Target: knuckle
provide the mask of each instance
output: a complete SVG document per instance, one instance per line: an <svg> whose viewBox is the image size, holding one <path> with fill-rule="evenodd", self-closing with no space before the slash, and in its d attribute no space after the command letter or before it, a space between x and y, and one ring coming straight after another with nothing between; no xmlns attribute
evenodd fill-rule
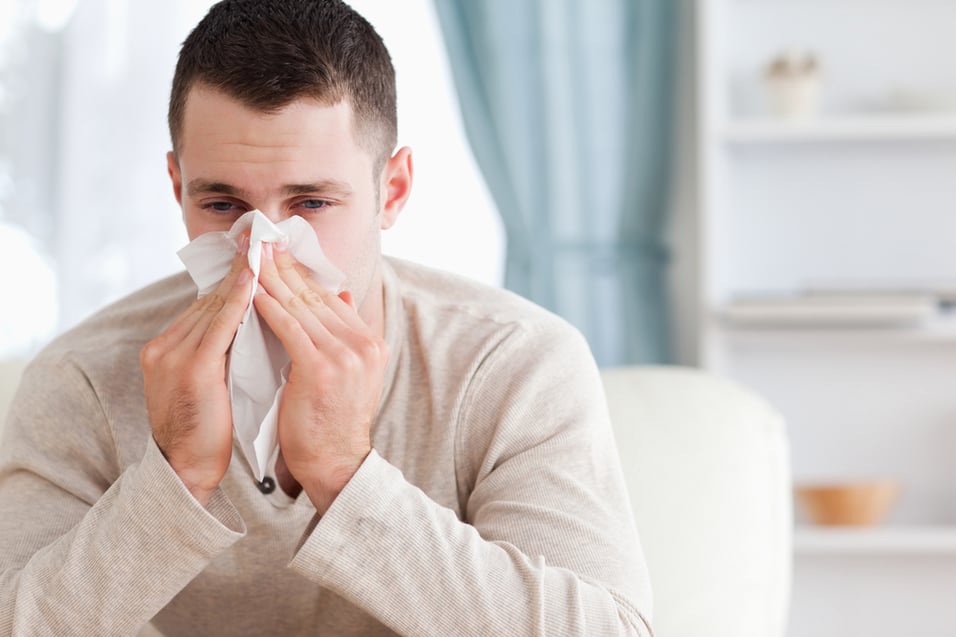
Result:
<svg viewBox="0 0 956 637"><path fill-rule="evenodd" d="M303 284L302 286L294 290L290 296L287 304L290 309L295 308L295 309L312 308L322 305L321 298L314 290L307 285Z"/></svg>
<svg viewBox="0 0 956 637"><path fill-rule="evenodd" d="M277 270L283 273L296 270L296 262L285 252L276 250L274 252L275 256L274 260Z"/></svg>
<svg viewBox="0 0 956 637"><path fill-rule="evenodd" d="M325 349L323 357L325 360L325 366L337 370L348 370L355 355L350 347L340 342L334 342L324 345ZM335 372L329 372L334 375Z"/></svg>
<svg viewBox="0 0 956 637"><path fill-rule="evenodd" d="M160 346L156 339L148 342L140 351L140 362L142 367L154 367L160 356Z"/></svg>
<svg viewBox="0 0 956 637"><path fill-rule="evenodd" d="M314 289L306 285L299 294L307 304L313 306L324 304L324 300L321 294Z"/></svg>
<svg viewBox="0 0 956 637"><path fill-rule="evenodd" d="M193 313L202 310L206 305L209 301L210 294L206 294L197 298L191 305L187 313Z"/></svg>
<svg viewBox="0 0 956 637"><path fill-rule="evenodd" d="M344 347L339 358L341 367L348 373L356 373L365 369L365 358L362 352L346 348Z"/></svg>
<svg viewBox="0 0 956 637"><path fill-rule="evenodd" d="M213 334L230 330L231 326L231 322L224 312L221 311L215 315L211 321L207 330L207 333L213 333Z"/></svg>
<svg viewBox="0 0 956 637"><path fill-rule="evenodd" d="M309 306L308 303L304 296L300 294L291 294L287 302L286 306L289 311L297 311Z"/></svg>
<svg viewBox="0 0 956 637"><path fill-rule="evenodd" d="M310 278L307 279L310 288L317 298L328 304L338 296L331 291L317 284Z"/></svg>
<svg viewBox="0 0 956 637"><path fill-rule="evenodd" d="M220 292L217 291L207 295L206 311L220 311L226 302L226 300Z"/></svg>
<svg viewBox="0 0 956 637"><path fill-rule="evenodd" d="M234 296L227 302L222 311L230 316L242 314L248 306L248 302L247 297L243 296Z"/></svg>
<svg viewBox="0 0 956 637"><path fill-rule="evenodd" d="M378 348L380 361L384 363L388 361L391 355L390 349L387 343L383 340L379 338L379 344Z"/></svg>
<svg viewBox="0 0 956 637"><path fill-rule="evenodd" d="M380 348L379 344L375 338L365 336L358 339L356 350L359 357L362 361L372 361L377 359L380 353Z"/></svg>

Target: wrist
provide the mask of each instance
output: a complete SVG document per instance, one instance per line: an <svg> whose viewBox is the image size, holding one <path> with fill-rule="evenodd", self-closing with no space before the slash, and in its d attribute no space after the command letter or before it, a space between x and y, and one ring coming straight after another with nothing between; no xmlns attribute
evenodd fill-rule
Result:
<svg viewBox="0 0 956 637"><path fill-rule="evenodd" d="M213 493L218 487L218 481L212 482L200 479L191 472L187 470L180 471L173 467L174 471L191 495L205 508L210 500Z"/></svg>
<svg viewBox="0 0 956 637"><path fill-rule="evenodd" d="M357 472L370 452L370 450L355 462L324 470L322 474L303 484L303 488L318 513L324 515Z"/></svg>
<svg viewBox="0 0 956 637"><path fill-rule="evenodd" d="M216 489L206 489L197 487L191 488L187 484L186 486L191 494L203 508L207 507L213 493Z"/></svg>
<svg viewBox="0 0 956 637"><path fill-rule="evenodd" d="M154 436L153 440L166 462L193 497L205 508L212 494L218 486L224 476L224 471L218 473L217 478L209 479L209 470L202 470L195 467L182 464L168 454L163 447Z"/></svg>

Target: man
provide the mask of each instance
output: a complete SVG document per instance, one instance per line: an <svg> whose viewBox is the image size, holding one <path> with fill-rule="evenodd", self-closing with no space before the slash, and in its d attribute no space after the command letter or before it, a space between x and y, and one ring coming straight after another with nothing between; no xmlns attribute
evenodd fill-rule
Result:
<svg viewBox="0 0 956 637"><path fill-rule="evenodd" d="M396 145L394 74L385 46L367 23L340 0L227 0L213 7L182 47L171 96L169 173L190 237L228 229L245 212L258 208L275 223L299 215L311 224L328 259L347 276L346 291L337 296L315 285L282 244L264 247L255 309L287 350L292 364L277 415L280 453L272 468L279 488L264 488L237 450L225 374L229 351L251 295L252 275L241 245L231 270L214 292L196 300L196 288L185 274L159 282L109 307L51 344L29 367L10 414L0 462L0 634L133 635L150 620L167 635L649 635L650 589L626 498L597 372L583 339L561 320L510 294L381 256L379 233L393 224L411 192L411 150Z"/></svg>

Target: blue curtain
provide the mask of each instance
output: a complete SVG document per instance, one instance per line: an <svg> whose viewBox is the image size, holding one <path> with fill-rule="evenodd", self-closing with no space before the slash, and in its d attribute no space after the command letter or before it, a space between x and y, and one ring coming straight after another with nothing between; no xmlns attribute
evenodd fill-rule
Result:
<svg viewBox="0 0 956 637"><path fill-rule="evenodd" d="M671 167L677 9L675 0L435 0L470 143L503 219L507 237L506 286L561 315L583 330L600 365L669 362L671 349L667 284L668 252L665 239Z"/></svg>

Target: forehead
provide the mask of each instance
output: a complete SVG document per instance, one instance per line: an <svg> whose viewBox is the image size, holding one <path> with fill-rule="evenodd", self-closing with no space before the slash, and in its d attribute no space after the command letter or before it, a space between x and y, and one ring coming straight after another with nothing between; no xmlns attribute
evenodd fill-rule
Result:
<svg viewBox="0 0 956 637"><path fill-rule="evenodd" d="M331 156L347 162L350 156L368 156L357 142L353 111L346 99L330 106L308 97L298 99L274 112L263 112L250 108L223 92L198 84L191 89L187 97L183 116L182 137L179 150L181 160L203 161L228 159L259 161L284 161L295 155L306 155L316 160Z"/></svg>

